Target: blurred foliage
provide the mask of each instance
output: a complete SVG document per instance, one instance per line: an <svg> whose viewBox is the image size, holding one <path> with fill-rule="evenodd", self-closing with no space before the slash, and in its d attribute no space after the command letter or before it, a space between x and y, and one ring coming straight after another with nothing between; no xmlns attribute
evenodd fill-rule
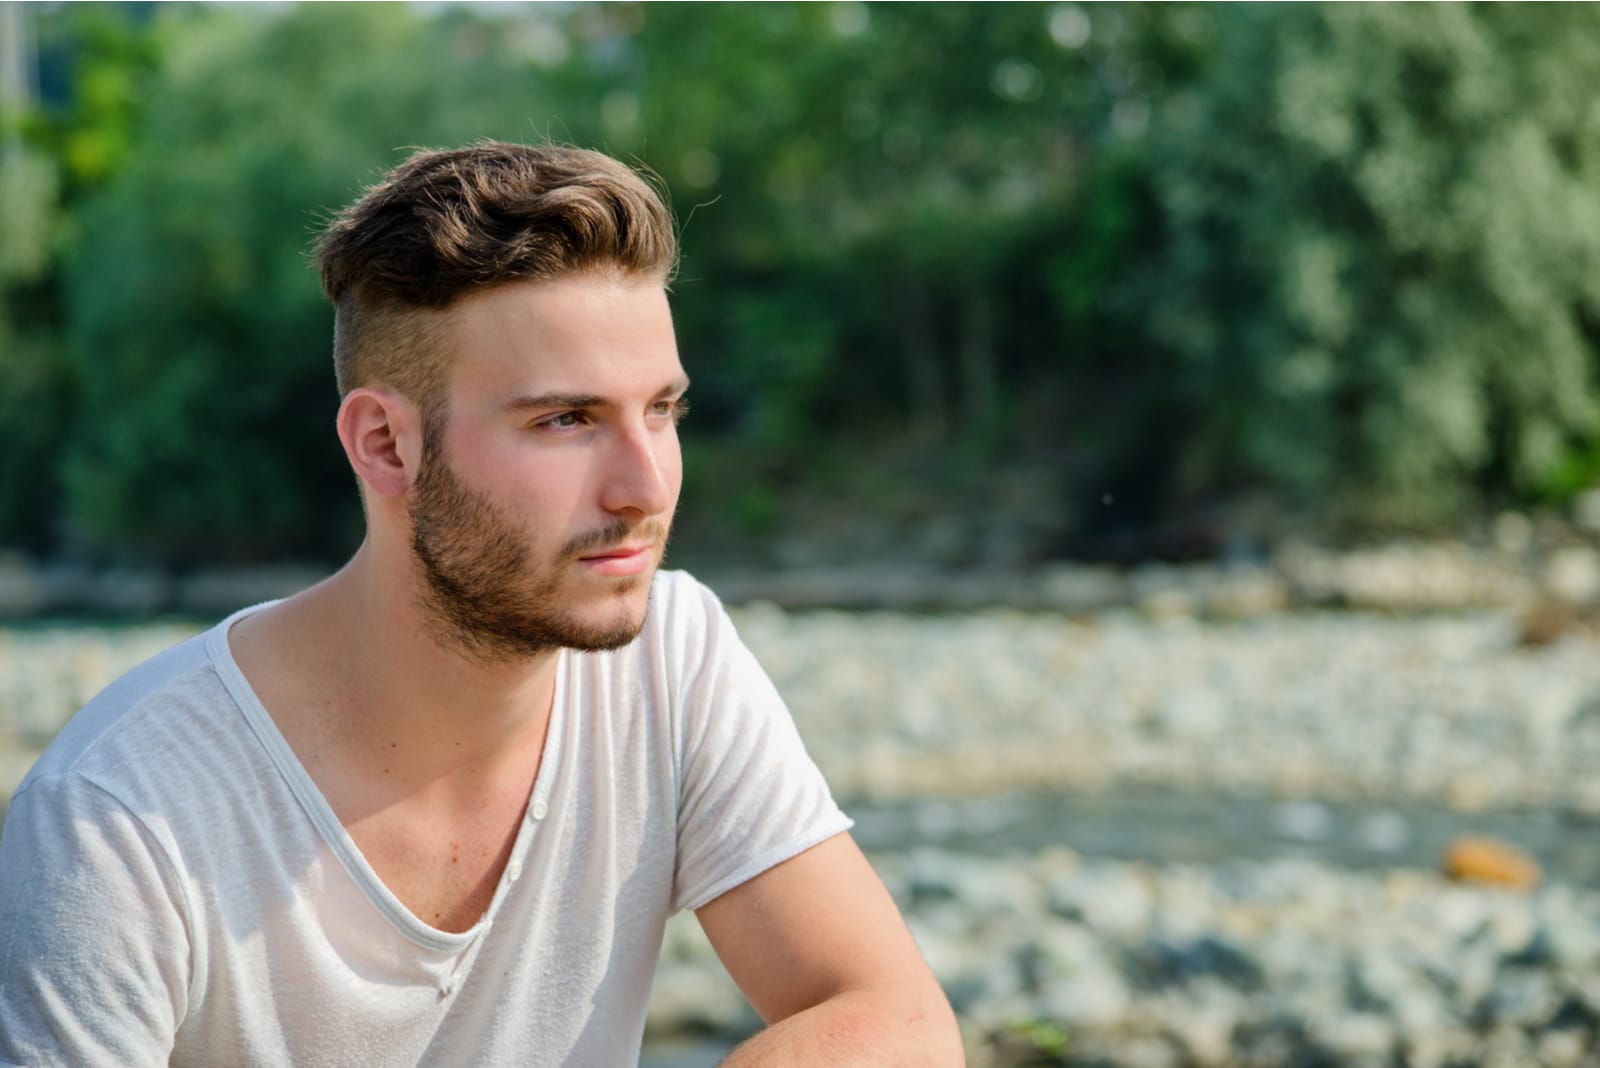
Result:
<svg viewBox="0 0 1600 1068"><path fill-rule="evenodd" d="M1175 402L1191 435L1183 478L1205 487L1228 475L1254 475L1280 492L1342 499L1344 507L1395 523L1450 515L1489 490L1533 494L1596 435L1594 363L1600 330L1600 120L1591 89L1600 61L1600 11L1436 4L1229 9L1212 13L1216 54L1201 82L1162 101L1150 142L1149 172L1169 244L1144 292L1154 339L1172 352Z"/></svg>
<svg viewBox="0 0 1600 1068"><path fill-rule="evenodd" d="M1594 358L1600 339L1600 117L1584 88L1600 61L1600 9L1453 6L837 5L272 6L34 6L43 98L6 122L11 146L0 169L0 544L180 564L344 554L360 534L354 493L334 436L328 312L304 257L317 223L416 146L546 137L599 147L657 170L670 187L686 243L675 303L681 345L696 382L683 525L689 553L828 542L849 551L880 546L951 562L1008 561L1085 546L1108 525L1156 526L1249 493L1323 516L1394 524L1459 519L1488 500L1562 498L1600 479Z"/></svg>

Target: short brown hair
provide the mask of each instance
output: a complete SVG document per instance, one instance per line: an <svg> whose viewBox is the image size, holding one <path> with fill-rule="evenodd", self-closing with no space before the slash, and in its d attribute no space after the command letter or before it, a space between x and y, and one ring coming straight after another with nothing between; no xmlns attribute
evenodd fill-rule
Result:
<svg viewBox="0 0 1600 1068"><path fill-rule="evenodd" d="M318 241L315 256L325 294L335 307L334 363L340 394L378 380L389 384L429 410L442 392L445 370L438 346L437 315L465 294L485 287L603 268L668 281L676 265L678 245L672 217L658 188L632 169L601 153L567 146L514 144L486 141L461 149L417 151L331 221Z"/></svg>

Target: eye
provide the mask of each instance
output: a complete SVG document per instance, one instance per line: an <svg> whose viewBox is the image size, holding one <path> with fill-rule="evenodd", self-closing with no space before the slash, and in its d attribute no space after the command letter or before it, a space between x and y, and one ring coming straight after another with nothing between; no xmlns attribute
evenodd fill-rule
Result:
<svg viewBox="0 0 1600 1068"><path fill-rule="evenodd" d="M689 410L689 403L687 397L681 397L657 401L652 405L650 410L652 415L668 419L674 424L679 423L687 414Z"/></svg>
<svg viewBox="0 0 1600 1068"><path fill-rule="evenodd" d="M556 414L542 419L535 423L535 427L543 429L564 430L578 429L586 423L586 417L582 412L570 411Z"/></svg>

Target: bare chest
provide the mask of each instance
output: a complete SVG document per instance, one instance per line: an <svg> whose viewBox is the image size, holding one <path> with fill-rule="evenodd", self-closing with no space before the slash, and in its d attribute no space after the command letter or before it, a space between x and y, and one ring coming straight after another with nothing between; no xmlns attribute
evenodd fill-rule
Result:
<svg viewBox="0 0 1600 1068"><path fill-rule="evenodd" d="M527 796L525 790L520 796L484 802L479 810L465 815L399 805L345 824L347 831L381 881L417 919L440 930L455 932L469 930L488 910L515 844Z"/></svg>

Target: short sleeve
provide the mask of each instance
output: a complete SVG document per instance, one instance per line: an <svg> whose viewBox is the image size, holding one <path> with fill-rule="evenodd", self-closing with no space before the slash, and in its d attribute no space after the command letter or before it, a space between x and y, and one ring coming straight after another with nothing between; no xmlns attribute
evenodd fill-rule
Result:
<svg viewBox="0 0 1600 1068"><path fill-rule="evenodd" d="M809 756L785 704L711 591L680 575L669 616L681 684L676 695L679 761L677 851L673 904L675 909L697 909L764 871L849 828L852 822L836 805L820 771Z"/></svg>
<svg viewBox="0 0 1600 1068"><path fill-rule="evenodd" d="M187 1004L190 951L180 894L169 859L137 816L93 784L71 774L37 778L12 800L0 841L0 1065L165 1065Z"/></svg>

